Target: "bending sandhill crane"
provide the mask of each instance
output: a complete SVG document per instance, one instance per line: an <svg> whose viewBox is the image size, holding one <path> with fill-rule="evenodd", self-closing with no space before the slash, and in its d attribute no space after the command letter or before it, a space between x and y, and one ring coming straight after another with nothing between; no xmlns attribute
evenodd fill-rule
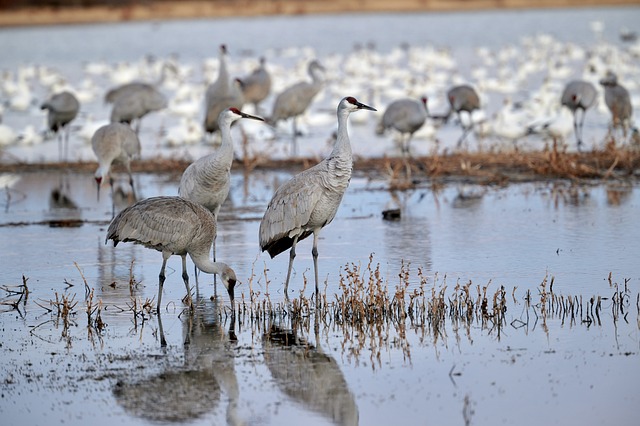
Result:
<svg viewBox="0 0 640 426"><path fill-rule="evenodd" d="M317 94L318 94L324 85L324 78L323 73L325 69L317 60L313 60L308 65L308 73L313 81L309 82L299 82L287 88L277 96L273 106L273 111L271 116L268 120L270 124L275 126L278 121L292 118L293 122L293 129L292 150L291 154L295 156L297 152L296 142L297 132L297 126L296 121L298 116L303 115Z"/></svg>
<svg viewBox="0 0 640 426"><path fill-rule="evenodd" d="M186 270L186 255L188 254L198 269L210 274L218 274L227 290L232 306L234 299L234 288L237 280L235 272L227 264L220 262L212 262L209 258L209 252L216 233L216 220L210 212L200 205L179 197L161 196L142 200L122 210L110 223L105 241L114 240L114 247L120 242L133 242L162 252L163 261L159 276L159 288L157 306L157 312L160 312L163 285L165 280L165 270L167 261L171 255L179 255L182 259L182 275L185 285L189 302L192 308L188 274Z"/></svg>
<svg viewBox="0 0 640 426"><path fill-rule="evenodd" d="M453 111L456 113L463 129L463 133L457 142L457 147L460 147L462 143L466 138L468 134L473 128L473 122L471 118L467 124L461 119L461 112L467 112L470 116L474 110L480 109L480 100L478 95L474 88L468 85L460 85L452 88L447 92L447 97L450 105L450 109L446 116L447 121Z"/></svg>
<svg viewBox="0 0 640 426"><path fill-rule="evenodd" d="M376 128L376 133L381 136L388 129L396 129L400 134L401 147L403 155L410 155L410 141L414 133L422 127L429 115L426 97L422 97L420 100L416 100L407 98L397 100L391 103L385 111Z"/></svg>
<svg viewBox="0 0 640 426"><path fill-rule="evenodd" d="M605 101L611 113L612 117L611 130L613 131L617 127L621 127L623 131L623 135L626 140L630 124L631 115L633 111L629 93L626 88L619 84L616 73L608 71L605 77L599 81L604 88L605 92Z"/></svg>
<svg viewBox="0 0 640 426"><path fill-rule="evenodd" d="M220 130L218 123L218 119L221 112L228 108L233 107L237 109L241 109L244 103L244 98L242 92L242 81L236 77L228 89L225 95L219 94L212 97L207 107L204 125L205 131L209 133L214 133Z"/></svg>
<svg viewBox="0 0 640 426"><path fill-rule="evenodd" d="M260 224L259 239L261 249L268 252L272 258L290 248L289 266L285 286L285 295L287 293L297 242L304 239L310 235L314 235L312 254L314 262L316 294L318 290L318 237L321 229L333 220L349 183L353 164L351 147L348 132L348 117L350 113L362 109L376 111L375 109L359 102L354 97L345 97L340 102L337 108L338 127L336 141L330 155L317 165L300 173L278 188L270 202Z"/></svg>
<svg viewBox="0 0 640 426"><path fill-rule="evenodd" d="M574 131L577 142L578 152L581 149L583 142L582 136L583 132L583 127L586 111L594 105L597 97L597 93L595 87L589 82L580 80L576 80L570 82L566 85L561 97L561 104L569 109L573 113ZM578 123L578 111L582 110L582 117Z"/></svg>
<svg viewBox="0 0 640 426"><path fill-rule="evenodd" d="M135 131L137 135L139 133L141 120L144 116L152 112L166 108L167 104L167 98L157 89L151 85L142 83L137 86L137 89L131 89L116 96L113 105L110 120L113 123L126 123L130 125L134 120L137 120Z"/></svg>
<svg viewBox="0 0 640 426"><path fill-rule="evenodd" d="M103 181L108 177L111 188L112 204L112 218L115 213L115 206L113 194L113 179L110 173L110 168L113 163L120 163L124 165L129 176L129 180L135 199L135 190L130 165L130 161L134 158L140 156L140 142L137 135L129 126L119 123L111 123L101 127L97 130L92 138L92 147L98 161L98 168L95 173L95 179L97 184L98 198L99 200L100 187Z"/></svg>
<svg viewBox="0 0 640 426"><path fill-rule="evenodd" d="M233 141L231 135L231 124L242 118L264 121L262 118L250 115L242 112L233 106L225 110L219 114L218 122L222 139L222 144L215 152L199 159L187 167L181 178L178 192L180 196L202 205L213 213L214 217L217 221L219 211L229 192L230 186L230 172L234 155ZM213 260L216 261L215 237L213 243Z"/></svg>
<svg viewBox="0 0 640 426"><path fill-rule="evenodd" d="M252 71L252 73L242 79L242 89L245 102L253 104L255 113L259 115L259 104L270 94L271 86L271 77L265 65L265 58L261 57L258 67Z"/></svg>
<svg viewBox="0 0 640 426"><path fill-rule="evenodd" d="M59 156L59 160L67 160L68 154L68 149L69 129L68 124L75 119L79 111L80 105L76 97L71 92L65 91L60 93L54 94L51 98L41 105L41 110L48 110L48 126L50 130L56 133L58 140ZM63 155L63 148L62 131L66 129L64 136L64 158Z"/></svg>

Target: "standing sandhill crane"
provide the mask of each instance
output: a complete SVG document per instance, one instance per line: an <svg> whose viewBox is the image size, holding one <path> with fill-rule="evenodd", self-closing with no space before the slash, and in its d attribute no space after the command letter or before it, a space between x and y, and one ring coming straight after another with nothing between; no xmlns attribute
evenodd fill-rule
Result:
<svg viewBox="0 0 640 426"><path fill-rule="evenodd" d="M113 123L124 123L131 124L133 120L138 120L135 129L136 134L139 134L141 120L146 114L166 108L167 104L167 98L157 89L154 86L142 83L138 86L132 86L131 89L116 96L113 105L110 120ZM132 88L137 87L137 90Z"/></svg>
<svg viewBox="0 0 640 426"><path fill-rule="evenodd" d="M112 163L120 163L125 166L129 176L129 180L135 199L135 190L130 165L131 159L140 155L140 142L137 135L129 126L119 123L111 123L99 128L92 137L92 148L98 160L98 168L95 173L95 178L99 197L100 187L103 181L108 177L111 186L112 206L112 218L115 212L113 181L110 171Z"/></svg>
<svg viewBox="0 0 640 426"><path fill-rule="evenodd" d="M219 211L229 192L230 186L230 172L234 155L233 141L231 135L231 124L242 118L264 121L262 118L250 115L242 112L233 106L225 110L219 114L218 121L222 139L221 146L213 153L199 159L187 167L182 176L178 192L180 196L202 205L213 213L215 220L217 221ZM213 260L216 261L215 237L213 243Z"/></svg>
<svg viewBox="0 0 640 426"><path fill-rule="evenodd" d="M209 274L218 274L227 290L232 306L234 299L234 289L236 282L236 274L227 264L220 262L212 262L209 257L209 252L216 233L216 220L210 212L200 205L179 197L161 196L142 200L122 210L110 223L105 241L114 240L114 247L120 242L133 242L162 252L163 261L159 276L159 288L157 306L157 312L160 312L162 292L165 276L166 263L170 256L177 255L182 256L182 277L184 281L190 306L192 307L188 273L186 269L186 257L188 253L197 268Z"/></svg>
<svg viewBox="0 0 640 426"><path fill-rule="evenodd" d="M252 73L241 79L243 84L242 89L245 102L253 104L255 113L259 115L259 104L270 94L271 86L271 77L265 65L265 58L261 57L258 67L252 71Z"/></svg>
<svg viewBox="0 0 640 426"><path fill-rule="evenodd" d="M277 96L273 106L273 111L271 116L268 121L274 126L281 120L293 119L293 129L292 150L291 154L295 156L297 151L296 143L297 131L297 126L296 121L298 116L303 115L317 94L318 94L324 85L324 78L323 73L325 69L317 60L313 60L308 65L308 74L311 76L312 82L303 81L295 84L287 88Z"/></svg>
<svg viewBox="0 0 640 426"><path fill-rule="evenodd" d="M376 128L376 134L381 135L388 129L392 128L396 130L400 133L400 137L401 147L403 155L410 155L410 141L414 133L422 127L429 115L426 97L422 97L420 100L416 100L408 98L399 99L391 103L385 111Z"/></svg>
<svg viewBox="0 0 640 426"><path fill-rule="evenodd" d="M454 111L456 113L463 129L463 133L457 142L457 146L459 148L473 127L473 121L470 119L467 126L461 118L461 112L467 112L470 116L474 110L480 109L480 100L478 95L474 88L468 85L460 85L452 88L447 92L447 97L450 105L450 109L446 116L447 120Z"/></svg>
<svg viewBox="0 0 640 426"><path fill-rule="evenodd" d="M225 96L228 92L230 80L227 64L227 54L228 52L225 44L221 44L219 47L219 52L218 56L219 64L217 79L207 87L205 94L205 109L209 106L211 100L217 96Z"/></svg>
<svg viewBox="0 0 640 426"><path fill-rule="evenodd" d="M605 101L612 115L611 132L617 127L621 127L623 131L623 135L626 140L628 131L631 124L630 121L632 113L632 105L630 99L630 95L627 89L618 83L617 75L609 70L605 77L599 81L604 88L605 92Z"/></svg>
<svg viewBox="0 0 640 426"><path fill-rule="evenodd" d="M78 114L80 106L79 101L71 92L65 91L60 93L55 94L41 106L41 110L48 110L48 126L50 130L57 134L59 151L59 160L67 160L68 154L68 149L69 127L67 126ZM66 130L64 136L64 158L63 155L63 148L62 131Z"/></svg>
<svg viewBox="0 0 640 426"><path fill-rule="evenodd" d="M244 98L242 92L242 86L243 82L237 78L232 82L225 95L218 93L210 99L207 107L205 120L204 124L204 128L207 133L214 133L220 130L218 123L218 119L221 112L230 107L241 109L244 103Z"/></svg>
<svg viewBox="0 0 640 426"><path fill-rule="evenodd" d="M584 119L586 114L586 111L594 105L596 100L597 94L595 87L590 82L579 80L575 80L570 82L566 85L561 97L561 104L569 109L573 113L574 131L577 142L578 151L580 151L583 143L582 139ZM582 110L582 117L578 123L578 111Z"/></svg>
<svg viewBox="0 0 640 426"><path fill-rule="evenodd" d="M330 155L317 165L298 174L277 189L269 204L260 224L259 239L261 249L268 252L272 258L290 248L289 266L285 286L285 295L287 293L297 242L304 239L313 233L314 238L312 253L314 262L316 293L318 292L318 237L321 229L333 220L350 181L353 163L351 147L348 132L348 117L350 113L362 109L376 111L375 109L359 102L354 97L345 97L339 103L337 109L338 126L336 142Z"/></svg>

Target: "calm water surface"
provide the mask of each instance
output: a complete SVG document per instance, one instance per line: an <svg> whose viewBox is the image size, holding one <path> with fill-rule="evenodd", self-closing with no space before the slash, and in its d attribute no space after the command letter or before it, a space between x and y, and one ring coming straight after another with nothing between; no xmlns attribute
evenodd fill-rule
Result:
<svg viewBox="0 0 640 426"><path fill-rule="evenodd" d="M333 223L323 230L319 247L322 290L331 301L347 268L366 268L371 255L391 293L399 284L402 265L409 269L408 291L420 290L419 269L426 280L426 293L446 287L450 298L456 283L470 283L473 296L485 285L490 296L504 285L509 302L502 330L477 322L466 324L448 318L438 331L417 322L354 330L332 321L296 324L295 336L286 317L262 322L218 313L230 303L222 290L215 299L212 277L200 277L198 305L193 317L183 312L179 257L169 261L162 317L133 317L131 304L156 297L161 254L135 245L103 243L112 210L107 190L98 203L91 173L22 173L9 189L0 188L0 296L3 303L0 315L0 407L4 424L199 424L298 425L302 417L308 425L469 424L636 424L640 393L640 328L638 306L640 235L640 187L635 183L544 182L492 187L450 183L435 191L425 184L407 192L389 192L385 181L356 174ZM367 43L386 53L404 43L451 49L462 78L475 66L477 47L503 48L523 37L543 33L586 48L596 42L589 23L598 19L604 24L603 39L620 48L619 29L637 27L638 8L479 12L464 14L356 15L213 20L0 29L3 70L40 63L57 69L75 85L84 77L83 64L98 61L116 63L177 54L181 62L195 66L191 81L202 81L200 66L224 41L233 47L234 61L267 52L281 68L315 54L332 64L332 54L344 55ZM232 265L242 283L235 292L238 302L249 300L251 290L281 304L288 259L285 253L272 260L258 250L258 223L275 188L291 176L289 172L255 171L248 179L234 172L231 193L219 216L218 257ZM538 303L544 279L558 297L601 298L600 323L583 311L577 319L551 315L544 321ZM159 136L174 118L159 112L143 125L143 158L177 154L195 157L211 150L203 144L170 151ZM354 150L358 155L379 156L388 152L388 139L371 139L373 121L352 123ZM178 175L136 175L137 192L143 197L177 194ZM310 240L299 243L290 292L296 298L313 274ZM40 145L12 147L1 160L50 161L58 155L55 140ZM324 156L333 118L309 132L302 149L305 154ZM87 328L84 279L102 305L103 333ZM6 111L2 121L17 128L45 119L36 106L25 112ZM69 297L76 302L68 329L50 307L55 298ZM595 111L586 124L593 140L606 129L607 113ZM9 305L19 297L9 293L25 276L30 294L18 313ZM319 101L318 110L334 110L339 90L334 88ZM93 159L90 147L72 138L75 159ZM98 96L84 111L102 119L108 111ZM382 210L401 208L401 221L383 221ZM610 299L616 290L623 290L627 281L622 313ZM459 129L452 126L438 134L455 142ZM158 326L162 325L169 346L160 347ZM112 84L105 78L96 80L101 92ZM73 220L76 227L49 226ZM526 307L525 296L529 290L534 306ZM130 277L139 283L130 290ZM626 75L636 75L632 65Z"/></svg>

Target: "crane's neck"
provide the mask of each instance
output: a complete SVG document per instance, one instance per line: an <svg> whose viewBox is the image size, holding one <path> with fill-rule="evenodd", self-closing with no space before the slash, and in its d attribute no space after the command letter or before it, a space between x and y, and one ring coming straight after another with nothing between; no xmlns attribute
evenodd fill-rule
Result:
<svg viewBox="0 0 640 426"><path fill-rule="evenodd" d="M217 153L216 157L222 159L228 160L230 163L233 159L233 142L231 134L231 122L227 121L224 121L219 123L220 130L222 143Z"/></svg>
<svg viewBox="0 0 640 426"><path fill-rule="evenodd" d="M348 123L349 111L341 110L338 113L338 127L336 141L333 149L328 159L338 159L344 162L352 163L352 151L348 131Z"/></svg>
<svg viewBox="0 0 640 426"><path fill-rule="evenodd" d="M222 262L214 262L209 258L208 252L201 255L189 254L193 262L198 268L200 270L206 273L219 275L229 268L228 265ZM225 286L227 286L225 280L222 280Z"/></svg>

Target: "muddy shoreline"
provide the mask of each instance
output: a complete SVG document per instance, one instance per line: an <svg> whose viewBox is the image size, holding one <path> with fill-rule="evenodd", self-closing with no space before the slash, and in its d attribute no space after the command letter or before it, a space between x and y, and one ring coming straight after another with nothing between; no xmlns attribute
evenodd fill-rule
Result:
<svg viewBox="0 0 640 426"><path fill-rule="evenodd" d="M426 179L443 183L464 180L480 184L503 184L521 182L546 181L556 179L580 179L601 180L614 179L635 180L640 179L640 151L614 148L609 148L604 150L581 153L568 153L556 150L538 152L480 153L461 153L413 158L409 162L411 166L413 184L418 183ZM376 179L385 178L393 185L412 185L403 182L406 168L403 159L395 157L384 158L356 158L354 162L354 172L366 175ZM282 160L262 159L235 160L233 170L243 170L249 174L254 170L271 170L275 169L297 171L313 166L322 159L316 158L302 158ZM94 172L97 166L96 162L76 162L72 163L8 163L0 164L0 173L31 172L41 171L64 170ZM132 162L132 171L139 173L170 173L181 174L191 162L187 160L159 158Z"/></svg>

